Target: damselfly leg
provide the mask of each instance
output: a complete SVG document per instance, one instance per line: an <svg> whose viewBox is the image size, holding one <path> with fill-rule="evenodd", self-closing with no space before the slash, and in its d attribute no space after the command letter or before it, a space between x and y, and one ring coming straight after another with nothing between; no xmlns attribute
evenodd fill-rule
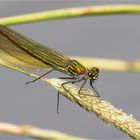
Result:
<svg viewBox="0 0 140 140"><path fill-rule="evenodd" d="M99 97L100 99L100 96L97 91L94 87L93 85L93 81L91 79L90 81L90 85L95 92L98 98Z"/></svg>
<svg viewBox="0 0 140 140"><path fill-rule="evenodd" d="M31 81L25 83L26 85L30 83L32 83L40 79L46 75L54 70L53 68L52 70L51 70L46 73L45 73L37 78Z"/></svg>

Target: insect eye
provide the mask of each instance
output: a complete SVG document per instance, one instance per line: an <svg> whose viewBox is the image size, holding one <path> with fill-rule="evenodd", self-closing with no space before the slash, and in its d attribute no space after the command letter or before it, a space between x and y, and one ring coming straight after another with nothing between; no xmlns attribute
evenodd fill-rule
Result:
<svg viewBox="0 0 140 140"><path fill-rule="evenodd" d="M97 67L96 69L96 73L99 73L99 69Z"/></svg>
<svg viewBox="0 0 140 140"><path fill-rule="evenodd" d="M98 75L99 71L99 69L95 67L94 66L91 70L92 75Z"/></svg>

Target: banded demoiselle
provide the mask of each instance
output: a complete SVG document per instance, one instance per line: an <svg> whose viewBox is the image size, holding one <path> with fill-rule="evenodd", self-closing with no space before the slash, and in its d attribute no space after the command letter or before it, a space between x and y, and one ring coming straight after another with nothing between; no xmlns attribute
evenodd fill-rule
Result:
<svg viewBox="0 0 140 140"><path fill-rule="evenodd" d="M86 68L76 60L71 59L67 56L53 49L42 45L34 41L15 31L5 26L1 25L0 26L0 59L13 66L25 69L27 68L30 69L45 69L47 72L36 79L26 83L30 83L35 81L45 75L54 70L61 72L69 76L70 77L61 77L61 79L71 79L71 80L62 84L63 88L66 89L64 85L70 83L74 83L78 82L83 81L83 82L78 92L80 95L80 92L83 87L87 81L88 79L90 82L90 84L93 89L96 93L98 97L100 97L98 93L93 86L93 82L97 80L98 78L99 73L99 69L96 67L91 68L90 70ZM5 56L6 53L9 56ZM59 92L58 94L58 100L59 98Z"/></svg>

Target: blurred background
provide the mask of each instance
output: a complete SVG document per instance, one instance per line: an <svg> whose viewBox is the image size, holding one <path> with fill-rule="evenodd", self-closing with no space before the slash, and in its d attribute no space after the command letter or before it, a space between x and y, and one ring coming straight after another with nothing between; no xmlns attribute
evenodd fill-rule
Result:
<svg viewBox="0 0 140 140"><path fill-rule="evenodd" d="M26 87L25 83L32 80L33 78L12 70L0 66L0 122L6 122L18 124L28 124L47 129L51 129L82 137L101 139L128 139L127 135L123 134L115 128L102 122L100 119L84 110L77 105L69 101L61 96L59 115L56 111L56 101L57 93L54 88L39 80L32 84ZM45 21L21 25L12 26L10 27L40 43L60 51L67 55L106 58L129 60L132 60L140 58L140 15L111 15L107 16L92 16L59 20ZM112 103L117 108L123 109L126 113L131 114L138 120L140 120L140 113L139 109L140 103L139 101L140 97L139 91L140 75L139 73L125 72L106 72L100 71L99 79L94 85L102 98ZM29 1L0 1L0 17L5 17L9 16L34 12L72 7L96 5L113 4L140 4L140 1L119 2L91 1L87 2L79 1L76 2L72 1ZM49 75L49 77L59 77L60 73L55 71L54 73ZM0 134L0 138L12 138L14 137Z"/></svg>

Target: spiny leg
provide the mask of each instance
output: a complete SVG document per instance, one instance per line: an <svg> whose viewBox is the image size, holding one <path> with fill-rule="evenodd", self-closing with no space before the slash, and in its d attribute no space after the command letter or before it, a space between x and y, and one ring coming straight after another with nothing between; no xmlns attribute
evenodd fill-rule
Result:
<svg viewBox="0 0 140 140"><path fill-rule="evenodd" d="M93 81L91 79L90 81L90 85L95 92L98 98L99 97L100 99L100 96L96 90L93 85Z"/></svg>
<svg viewBox="0 0 140 140"><path fill-rule="evenodd" d="M57 115L59 112L59 101L60 93L58 91L57 98Z"/></svg>
<svg viewBox="0 0 140 140"><path fill-rule="evenodd" d="M81 77L81 79L77 79L73 78L74 79L76 80L67 81L69 82L62 83L62 87L67 91L68 91L65 87L64 85L70 83L74 83L79 82L83 80Z"/></svg>
<svg viewBox="0 0 140 140"><path fill-rule="evenodd" d="M88 79L85 79L78 92L80 95L80 92L85 84L86 84L87 80Z"/></svg>
<svg viewBox="0 0 140 140"><path fill-rule="evenodd" d="M60 97L60 93L58 91L57 98L57 115L59 112L59 106L60 100L59 102ZM57 79L74 79L76 78L70 77L60 77ZM64 87L63 86L63 88L64 88ZM66 89L65 88L65 90L66 90Z"/></svg>
<svg viewBox="0 0 140 140"><path fill-rule="evenodd" d="M88 79L85 79L78 92L78 93L82 95L92 96L94 95L84 94L80 93L80 92L86 83ZM95 89L94 88L94 90L95 90ZM97 91L96 92L97 94ZM98 97L99 97L99 96L98 95Z"/></svg>
<svg viewBox="0 0 140 140"><path fill-rule="evenodd" d="M70 91L66 89L64 85L70 83L74 83L82 81L84 79L78 79L70 81L69 81L62 84L62 88L63 87L65 91L69 92L71 96L75 99L76 99L76 102L81 106L81 103L79 101L79 99L78 101L74 96L74 95L70 93ZM74 79L75 79L75 78L74 77Z"/></svg>
<svg viewBox="0 0 140 140"><path fill-rule="evenodd" d="M89 79L85 79L85 80L82 85L79 91L79 94L84 95L91 96L92 97L96 97L100 98L100 96L93 86L92 83L93 81L90 80L90 84L93 89L97 95L97 96L90 94L84 94L80 93L81 90L87 81Z"/></svg>
<svg viewBox="0 0 140 140"><path fill-rule="evenodd" d="M44 74L33 80L25 83L26 85L30 83L32 83L38 80L46 75L54 70L53 68L52 70L51 70Z"/></svg>
<svg viewBox="0 0 140 140"><path fill-rule="evenodd" d="M54 70L53 68L52 70L51 70L37 78L31 81L26 83L26 86L28 84L36 81L43 77ZM57 115L59 112L59 97L60 93L58 91L57 98Z"/></svg>

